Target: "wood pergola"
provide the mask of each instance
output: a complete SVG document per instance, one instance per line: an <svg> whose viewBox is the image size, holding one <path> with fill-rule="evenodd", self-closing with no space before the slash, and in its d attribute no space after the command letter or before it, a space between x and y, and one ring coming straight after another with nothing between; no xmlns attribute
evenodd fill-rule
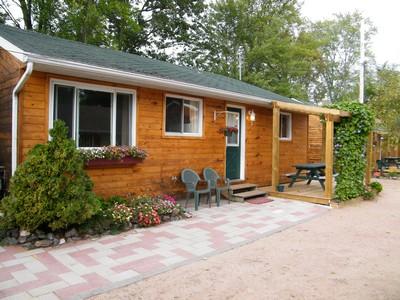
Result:
<svg viewBox="0 0 400 300"><path fill-rule="evenodd" d="M328 205L333 198L334 194L334 187L333 168L334 158L333 154L334 148L334 122L340 122L342 117L348 117L352 114L348 112L335 109L323 108L321 107L279 102L272 102L273 112L273 125L272 148L272 185L270 193L273 196L299 200ZM280 140L279 136L280 120L280 114L281 110L289 112L299 113L311 115L324 115L326 121L323 132L323 136L324 142L323 149L325 164L325 189L323 197L318 197L282 192L277 192L277 186L280 182ZM367 159L367 169L365 179L366 184L369 184L371 176L372 143L372 131L368 139Z"/></svg>

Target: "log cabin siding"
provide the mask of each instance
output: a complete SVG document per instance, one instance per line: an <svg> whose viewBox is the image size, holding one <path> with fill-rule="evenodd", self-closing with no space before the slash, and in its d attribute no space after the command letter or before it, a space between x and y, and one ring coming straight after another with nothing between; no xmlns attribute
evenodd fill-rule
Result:
<svg viewBox="0 0 400 300"><path fill-rule="evenodd" d="M157 192L169 192L176 193L184 190L180 180L180 171L184 168L191 168L200 174L205 166L209 166L215 169L221 174L225 174L225 137L218 132L220 128L225 126L225 114L220 114L214 122L214 110L223 111L230 102L193 95L189 96L203 99L203 137L177 137L165 136L163 131L164 113L164 98L167 91L131 86L122 85L61 76L38 72L34 72L21 93L20 136L20 157L22 161L27 153L35 144L47 142L48 133L48 101L50 78L54 78L135 89L137 93L136 144L148 152L150 156L141 163L133 167L109 169L98 169L86 170L94 183L95 192L104 196L133 194ZM271 184L272 126L272 110L247 104L246 112L250 109L254 109L256 116L256 121L252 125L246 114L246 150L245 177L246 181L263 185ZM281 165L282 181L287 180L283 174L293 171L293 164L307 161L307 139L308 119L307 115L299 114L292 114L292 124L293 128L292 141L281 141Z"/></svg>
<svg viewBox="0 0 400 300"><path fill-rule="evenodd" d="M0 48L0 165L4 165L6 169L6 179L10 178L11 170L11 149L12 127L12 92L20 76L21 72L20 66L17 60L10 54L6 51Z"/></svg>
<svg viewBox="0 0 400 300"><path fill-rule="evenodd" d="M320 162L324 160L322 157L323 149L322 150L323 142L323 127L320 121L320 117L315 115L310 115L309 117L308 142L308 162Z"/></svg>

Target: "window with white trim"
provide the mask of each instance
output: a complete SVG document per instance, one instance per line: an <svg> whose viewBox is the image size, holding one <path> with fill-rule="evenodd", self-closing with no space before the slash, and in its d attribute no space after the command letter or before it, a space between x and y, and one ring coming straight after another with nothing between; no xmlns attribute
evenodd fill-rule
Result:
<svg viewBox="0 0 400 300"><path fill-rule="evenodd" d="M291 140L292 136L292 115L289 113L280 112L280 128L279 135L281 140Z"/></svg>
<svg viewBox="0 0 400 300"><path fill-rule="evenodd" d="M166 135L202 136L202 100L172 95L167 95L165 101L165 131Z"/></svg>
<svg viewBox="0 0 400 300"><path fill-rule="evenodd" d="M80 85L76 84L72 85L61 83L53 83L53 120L59 119L64 121L69 129L69 137L75 140L77 147L99 147L111 145L126 146L135 145L134 124L134 93L123 90L90 86Z"/></svg>

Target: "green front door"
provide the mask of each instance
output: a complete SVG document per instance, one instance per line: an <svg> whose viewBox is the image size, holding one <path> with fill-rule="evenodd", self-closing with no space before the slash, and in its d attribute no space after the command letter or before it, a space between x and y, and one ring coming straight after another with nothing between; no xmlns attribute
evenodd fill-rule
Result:
<svg viewBox="0 0 400 300"><path fill-rule="evenodd" d="M232 180L236 179L240 179L241 161L241 119L242 117L240 108L229 107L226 109L230 112L226 114L226 123L227 127L234 127L238 129L237 133L233 132L231 136L226 136L226 177Z"/></svg>

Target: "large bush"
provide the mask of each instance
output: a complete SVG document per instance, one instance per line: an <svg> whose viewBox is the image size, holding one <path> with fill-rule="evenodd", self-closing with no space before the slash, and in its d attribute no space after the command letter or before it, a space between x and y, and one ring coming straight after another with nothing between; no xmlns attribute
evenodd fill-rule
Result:
<svg viewBox="0 0 400 300"><path fill-rule="evenodd" d="M355 102L338 102L329 107L351 112L351 117L343 118L340 123L335 123L334 132L335 135L334 140L335 168L339 175L337 179L337 184L335 190L335 196L341 201L347 200L353 198L363 195L365 190L364 181L366 166L366 148L368 136L373 128L374 122L374 116L370 109L365 105Z"/></svg>
<svg viewBox="0 0 400 300"><path fill-rule="evenodd" d="M28 154L24 162L20 164L10 182L10 195L2 200L2 209L6 223L31 231L38 228L55 230L65 228L74 224L81 224L97 212L100 208L100 202L92 191L93 184L83 169L83 160L73 141L67 138L67 128L62 121L56 121L53 128L50 132L51 140L46 144L36 145Z"/></svg>

